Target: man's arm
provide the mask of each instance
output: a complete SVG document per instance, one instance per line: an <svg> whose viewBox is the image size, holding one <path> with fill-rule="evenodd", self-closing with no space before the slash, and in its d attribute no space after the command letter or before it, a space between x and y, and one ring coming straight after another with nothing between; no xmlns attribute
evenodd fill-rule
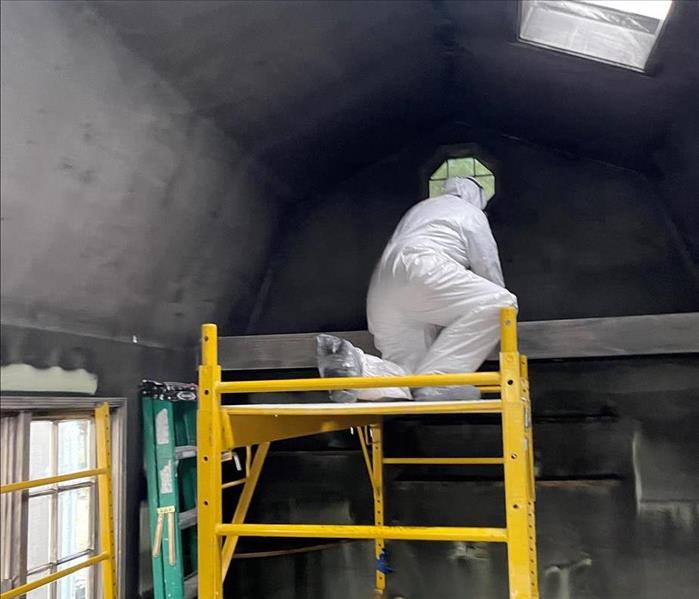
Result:
<svg viewBox="0 0 699 599"><path fill-rule="evenodd" d="M484 213L480 213L474 219L470 228L465 233L471 270L476 274L504 288L505 286L497 246L488 221Z"/></svg>

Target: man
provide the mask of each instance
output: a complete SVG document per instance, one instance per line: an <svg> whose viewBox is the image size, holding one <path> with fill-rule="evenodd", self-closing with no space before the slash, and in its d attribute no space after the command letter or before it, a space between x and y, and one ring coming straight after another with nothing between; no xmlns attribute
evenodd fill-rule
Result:
<svg viewBox="0 0 699 599"><path fill-rule="evenodd" d="M484 211L488 199L475 179L454 177L445 182L443 195L421 201L407 212L398 225L373 274L367 300L368 325L383 359L366 354L346 341L327 335L318 337L318 359L321 376L382 376L412 373L451 373L476 371L498 342L500 308L517 305L516 297L505 288L497 247ZM331 392L332 401L377 400L387 398L425 400L474 400L480 397L479 389L471 386L413 389L412 394L406 389L376 389Z"/></svg>

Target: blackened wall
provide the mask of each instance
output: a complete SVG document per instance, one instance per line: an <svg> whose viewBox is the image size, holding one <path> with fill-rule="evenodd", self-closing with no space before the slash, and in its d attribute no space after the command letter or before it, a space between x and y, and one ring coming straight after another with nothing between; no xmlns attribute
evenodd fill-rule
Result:
<svg viewBox="0 0 699 599"><path fill-rule="evenodd" d="M454 124L426 141L421 141L301 205L288 214L287 235L278 241L276 253L250 332L268 333L365 328L364 300L371 271L393 229L404 212L426 194L426 179L448 150L434 148L475 146L475 151L495 170L497 191L487 210L499 247L507 285L519 297L522 320L535 320L692 311L699 305L695 265L691 263L656 181L642 174L589 159L560 154L507 137Z"/></svg>
<svg viewBox="0 0 699 599"><path fill-rule="evenodd" d="M373 166L288 214L287 234L280 239L250 331L263 333L365 328L364 299L372 267L403 211L426 194L425 180L446 155L438 146L477 146L479 156L496 171L497 195L487 210L499 245L507 284L519 296L522 319L537 320L691 311L699 309L695 265L674 220L681 212L659 177L545 149L515 139L454 125ZM541 594L545 599L596 598L653 598L664 592L686 599L695 595L699 496L692 457L698 448L692 418L699 391L696 380L697 359L689 356L531 363L531 375L537 455L537 524ZM276 447L252 509L255 521L370 523L372 499L355 438L348 434L313 441ZM485 469L408 469L387 471L387 523L400 524L503 525L500 473ZM248 598L351 597L369 595L373 584L372 546L368 543L347 543L303 554L235 562L228 586ZM418 599L507 597L505 552L502 547L445 543L390 543L389 594ZM481 455L498 455L499 426L449 417L441 419L399 419L386 424L387 455L455 456L474 451ZM677 189L693 174L679 165L667 175Z"/></svg>
<svg viewBox="0 0 699 599"><path fill-rule="evenodd" d="M276 225L278 193L271 191L271 177L231 138L195 111L186 99L143 60L122 44L110 26L85 2L2 2L2 136L1 151L2 235L2 364L72 370L85 369L98 380L96 394L128 397L126 597L135 597L138 577L138 503L144 492L137 387L143 377L191 381L195 375L193 344L202 321L223 321L230 313L248 313L263 271L271 234ZM150 576L149 558L142 574ZM3 393L17 390L3 384Z"/></svg>

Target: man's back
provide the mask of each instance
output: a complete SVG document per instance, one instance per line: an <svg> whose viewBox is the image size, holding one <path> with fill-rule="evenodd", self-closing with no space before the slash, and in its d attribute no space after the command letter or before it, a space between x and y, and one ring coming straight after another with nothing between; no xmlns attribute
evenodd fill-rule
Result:
<svg viewBox="0 0 699 599"><path fill-rule="evenodd" d="M504 287L496 243L483 210L487 201L479 185L471 179L447 179L444 195L422 201L410 209L399 223L374 272L367 297L367 322L382 357L370 356L339 339L331 339L338 355L329 356L324 343L319 346L323 363L332 361L352 365L357 372L370 376L388 376L403 372L443 373L477 370L498 341L500 308L517 304L516 297ZM416 388L411 397L418 400L478 399L481 393L475 387ZM393 388L390 397L411 398L410 390ZM337 401L353 401L358 395L344 391ZM360 390L359 397L363 399L382 399L368 394Z"/></svg>
<svg viewBox="0 0 699 599"><path fill-rule="evenodd" d="M457 262L466 268L470 266L468 242L469 233L489 226L482 211L463 198L452 195L443 195L419 202L405 214L399 223L386 249L386 253L407 249L424 249L439 253Z"/></svg>
<svg viewBox="0 0 699 599"><path fill-rule="evenodd" d="M403 254L421 252L436 254L454 262L495 284L504 287L503 277L496 244L487 218L483 210L487 202L479 185L470 179L453 178L448 180L443 195L421 201L410 209L400 221L377 266L373 282L383 279L382 272L393 270L396 260Z"/></svg>

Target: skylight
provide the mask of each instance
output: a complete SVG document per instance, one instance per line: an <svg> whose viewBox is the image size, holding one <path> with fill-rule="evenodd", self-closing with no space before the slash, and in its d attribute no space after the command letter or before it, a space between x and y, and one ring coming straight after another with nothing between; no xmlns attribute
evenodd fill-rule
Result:
<svg viewBox="0 0 699 599"><path fill-rule="evenodd" d="M649 56L659 36L673 0L520 0L521 6L519 38L523 41L537 45L637 70L644 71Z"/></svg>

